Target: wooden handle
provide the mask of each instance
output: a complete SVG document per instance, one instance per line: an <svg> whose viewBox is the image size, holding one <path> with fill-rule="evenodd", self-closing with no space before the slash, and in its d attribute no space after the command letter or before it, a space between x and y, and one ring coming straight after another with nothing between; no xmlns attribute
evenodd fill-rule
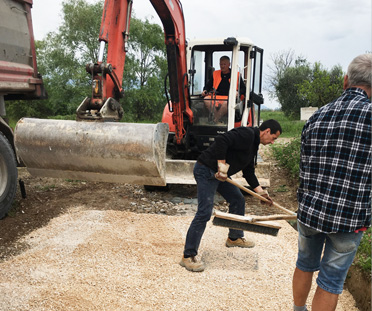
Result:
<svg viewBox="0 0 372 311"><path fill-rule="evenodd" d="M242 190L261 200L262 201L266 202L270 202L270 201L253 191L232 180L231 178L227 178L226 181L236 186ZM285 208L274 202L273 201L273 206L285 212L290 215L296 215L296 213Z"/></svg>
<svg viewBox="0 0 372 311"><path fill-rule="evenodd" d="M297 219L297 215L270 215L268 216L253 216L252 218L252 222L261 221L281 220L293 220Z"/></svg>

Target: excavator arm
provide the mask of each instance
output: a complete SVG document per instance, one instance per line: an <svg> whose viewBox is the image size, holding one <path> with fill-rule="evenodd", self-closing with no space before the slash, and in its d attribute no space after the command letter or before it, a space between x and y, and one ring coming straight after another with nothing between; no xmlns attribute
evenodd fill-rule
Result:
<svg viewBox="0 0 372 311"><path fill-rule="evenodd" d="M171 1L150 0L161 20L164 26L165 42L167 50L167 55L168 69L170 84L170 92L173 111L173 121L176 130L175 135L176 143L180 144L185 133L184 124L184 113L192 124L193 115L189 105L189 99L187 73L186 46L185 28L184 17L181 4L179 0Z"/></svg>
<svg viewBox="0 0 372 311"><path fill-rule="evenodd" d="M131 15L133 0L123 0L117 1L105 0L99 37L100 43L99 59L97 63L87 65L87 70L92 76L92 94L90 98L85 100L78 110L78 116L82 119L92 119L106 117L103 113L109 110L103 108L108 100L111 110L116 110L117 112L113 119L121 119L122 113L119 101L124 95L124 91L122 87L122 81L128 42ZM180 144L185 133L184 124L184 113L191 123L193 115L189 105L186 52L185 23L181 3L177 0L150 0L160 18L163 23L167 56L170 87L170 93L173 111L173 120L176 130L175 137L178 144ZM104 50L107 44L107 63L103 62ZM93 111L102 109L98 115L94 115ZM112 120L112 114L105 114Z"/></svg>

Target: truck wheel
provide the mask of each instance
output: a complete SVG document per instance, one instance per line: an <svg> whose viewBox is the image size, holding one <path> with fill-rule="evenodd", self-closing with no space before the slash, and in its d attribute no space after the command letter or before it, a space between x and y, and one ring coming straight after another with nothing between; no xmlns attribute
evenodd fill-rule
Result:
<svg viewBox="0 0 372 311"><path fill-rule="evenodd" d="M15 155L11 146L9 142L4 135L0 133L0 220L4 217L10 209L15 196L17 188L17 180L18 176L17 165Z"/></svg>

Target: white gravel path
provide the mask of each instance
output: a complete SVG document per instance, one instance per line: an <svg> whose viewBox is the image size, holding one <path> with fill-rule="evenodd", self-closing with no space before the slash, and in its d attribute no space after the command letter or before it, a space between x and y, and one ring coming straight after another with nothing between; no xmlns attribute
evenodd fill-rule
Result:
<svg viewBox="0 0 372 311"><path fill-rule="evenodd" d="M209 222L200 247L200 255L207 265L206 271L199 273L188 272L178 264L182 254L185 235L192 218L188 216L171 216L148 214L140 214L118 211L94 211L76 207L68 213L52 220L48 225L29 234L23 241L30 245L28 250L0 264L0 310L6 311L15 310L90 310L253 310L292 310L292 296L291 281L296 259L297 239L297 232L285 222L280 222L283 226L277 237L247 232L247 236L256 240L256 245L253 249L226 248L224 245L228 229L214 226ZM346 290L341 296L337 311L351 311L358 310L351 295ZM315 287L315 281L309 300L311 300Z"/></svg>

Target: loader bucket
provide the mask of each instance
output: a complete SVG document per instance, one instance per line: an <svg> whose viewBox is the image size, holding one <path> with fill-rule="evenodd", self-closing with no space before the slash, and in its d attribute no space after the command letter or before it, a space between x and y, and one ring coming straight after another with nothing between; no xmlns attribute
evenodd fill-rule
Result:
<svg viewBox="0 0 372 311"><path fill-rule="evenodd" d="M82 122L23 118L17 123L15 131L15 145L18 158L24 163L30 173L35 176L109 182L155 185L162 186L166 185L165 178L165 153L168 134L168 124L163 123L153 124L143 124L104 122Z"/></svg>

